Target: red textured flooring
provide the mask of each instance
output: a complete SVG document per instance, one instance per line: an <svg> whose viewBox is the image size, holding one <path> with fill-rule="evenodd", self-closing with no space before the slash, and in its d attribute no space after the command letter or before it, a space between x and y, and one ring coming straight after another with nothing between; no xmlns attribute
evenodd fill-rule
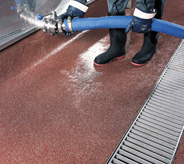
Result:
<svg viewBox="0 0 184 164"><path fill-rule="evenodd" d="M97 67L93 65L93 61L96 56L107 49L109 42L108 30L94 30L77 33L70 37L62 36L62 35L54 37L39 31L0 52L0 148L0 163L5 164L105 164L122 137L133 120L151 91L157 80L180 43L181 39L171 36L165 34L161 34L158 46L158 50L150 63L142 67L138 67L134 66L130 63L132 58L140 48L142 43L142 35L130 32L128 36L126 48L127 52L126 58L110 64L104 67ZM184 25L184 12L183 8L184 4L184 0L167 0L163 19L177 24ZM86 17L92 17L105 16L107 12L106 0L99 0L96 2L92 3ZM184 138L183 136L173 164L183 164L184 156ZM127 15L131 15L134 10L128 10Z"/></svg>

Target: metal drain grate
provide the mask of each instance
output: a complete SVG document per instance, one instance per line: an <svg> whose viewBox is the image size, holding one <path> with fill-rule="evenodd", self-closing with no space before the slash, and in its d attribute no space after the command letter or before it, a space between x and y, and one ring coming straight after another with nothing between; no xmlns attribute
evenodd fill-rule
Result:
<svg viewBox="0 0 184 164"><path fill-rule="evenodd" d="M183 40L156 84L147 100L129 129L122 139L118 146L110 158L107 164L170 164L172 163L183 132L184 126L184 40Z"/></svg>

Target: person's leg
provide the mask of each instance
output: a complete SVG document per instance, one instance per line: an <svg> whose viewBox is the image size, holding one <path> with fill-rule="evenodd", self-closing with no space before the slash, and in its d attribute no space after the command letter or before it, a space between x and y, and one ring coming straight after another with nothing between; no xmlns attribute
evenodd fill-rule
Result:
<svg viewBox="0 0 184 164"><path fill-rule="evenodd" d="M141 49L133 58L131 63L134 65L139 66L141 66L147 64L152 58L156 51L156 46L158 41L159 35L159 33L158 32L150 31L144 34L144 41ZM156 11L157 9L157 13L155 17L157 19L161 19L163 15L163 10L166 0L156 0L155 5Z"/></svg>
<svg viewBox="0 0 184 164"><path fill-rule="evenodd" d="M94 63L94 64L98 66L102 66L113 61L117 59L120 59L124 57L125 55L125 49L126 37L125 30L123 29L109 29L110 38L110 42L111 44L109 48L106 52L99 55L95 58ZM111 16L120 16L125 15L125 9L129 0L108 0L108 15Z"/></svg>
<svg viewBox="0 0 184 164"><path fill-rule="evenodd" d="M108 8L108 13L116 14L119 13L124 13L126 7L129 1L130 0L107 0Z"/></svg>

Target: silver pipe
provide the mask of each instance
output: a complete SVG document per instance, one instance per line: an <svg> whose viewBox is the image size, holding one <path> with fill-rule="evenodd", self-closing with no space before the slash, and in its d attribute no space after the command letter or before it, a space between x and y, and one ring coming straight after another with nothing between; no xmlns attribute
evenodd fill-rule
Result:
<svg viewBox="0 0 184 164"><path fill-rule="evenodd" d="M57 17L56 12L53 11L51 14L51 15L46 16L41 20L38 19L36 14L35 14L30 10L28 5L26 4L22 5L18 5L17 8L17 12L20 18L23 22L24 24L36 27L38 29L42 29L43 31L52 35L56 35L58 30L56 29L58 29L57 24L58 24L58 20Z"/></svg>

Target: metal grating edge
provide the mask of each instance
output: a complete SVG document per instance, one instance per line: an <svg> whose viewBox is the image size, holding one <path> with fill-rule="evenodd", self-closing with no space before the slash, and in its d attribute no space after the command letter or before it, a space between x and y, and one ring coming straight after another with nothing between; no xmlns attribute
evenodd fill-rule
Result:
<svg viewBox="0 0 184 164"><path fill-rule="evenodd" d="M131 156L128 157L126 161L120 160L120 161L115 157L119 155L118 151L119 152L122 151L122 146L125 144L123 144L131 133L131 131L136 124L141 115L144 111L145 108L149 103L153 95L159 86L162 80L168 77L165 77L168 71L170 71L172 74L172 71L179 73L177 74L182 74L183 79L184 79L184 56L179 55L180 51L184 52L184 41L183 39L181 43L179 46L172 57L167 65L156 83L147 99L142 107L138 113L135 119L132 123L131 125L123 136L121 140L116 148L107 162L107 164L126 164L130 163L131 164L136 163L134 164L141 163L153 163L157 164L157 162L154 162L154 158L152 162L148 161L136 161L135 158L131 162ZM173 163L175 155L183 133L184 129L184 120L182 120L182 125L180 129L179 136L177 136L177 141L174 149L170 159L168 162L163 162L158 161L161 163L166 163L170 164ZM183 60L183 61L176 62L176 61L174 60L178 58ZM134 151L129 146L130 150ZM179 69L183 69L183 73L181 70ZM182 86L184 84L182 80ZM178 92L175 93L178 94ZM173 94L175 94L174 92ZM183 103L182 105L184 105ZM144 157L144 154L143 155Z"/></svg>

